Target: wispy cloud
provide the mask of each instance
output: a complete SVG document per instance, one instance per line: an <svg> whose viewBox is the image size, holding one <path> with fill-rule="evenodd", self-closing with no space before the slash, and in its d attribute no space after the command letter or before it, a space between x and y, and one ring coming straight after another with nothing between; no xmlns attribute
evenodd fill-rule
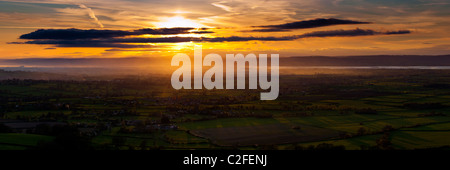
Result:
<svg viewBox="0 0 450 170"><path fill-rule="evenodd" d="M93 19L97 24L100 28L104 28L104 25L99 21L94 12L92 9L83 4L79 4L79 7L83 9L86 9L91 19Z"/></svg>
<svg viewBox="0 0 450 170"><path fill-rule="evenodd" d="M232 8L229 6L222 4L222 3L226 1L222 1L222 2L211 3L211 5L218 7L228 12L232 12Z"/></svg>

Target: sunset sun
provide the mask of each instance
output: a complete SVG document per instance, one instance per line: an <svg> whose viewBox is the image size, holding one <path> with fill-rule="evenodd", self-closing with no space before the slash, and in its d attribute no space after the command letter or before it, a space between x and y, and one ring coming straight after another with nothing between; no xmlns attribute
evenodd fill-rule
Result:
<svg viewBox="0 0 450 170"><path fill-rule="evenodd" d="M175 16L173 17L162 18L161 21L161 22L154 23L157 27L164 28L184 27L200 28L205 26L192 20L184 18L183 16Z"/></svg>

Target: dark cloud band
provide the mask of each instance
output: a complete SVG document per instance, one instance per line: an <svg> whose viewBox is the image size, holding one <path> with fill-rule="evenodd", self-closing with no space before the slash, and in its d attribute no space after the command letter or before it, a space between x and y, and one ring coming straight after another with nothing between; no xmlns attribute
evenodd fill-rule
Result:
<svg viewBox="0 0 450 170"><path fill-rule="evenodd" d="M96 39L109 38L122 37L136 35L144 35L148 34L155 35L166 35L187 34L202 34L213 33L212 31L208 31L203 29L199 31L195 31L195 28L164 28L154 29L148 28L129 31L117 30L94 30L96 29L86 30L77 29L71 28L73 29L40 29L30 33L26 34L20 36L20 39L42 39L65 40L88 39Z"/></svg>
<svg viewBox="0 0 450 170"><path fill-rule="evenodd" d="M305 38L322 37L343 37L366 36L384 35L407 34L412 33L408 30L388 31L377 31L369 29L357 29L350 30L340 30L318 31L298 35L278 37L241 37L237 36L227 37L216 37L212 38L206 37L172 37L150 38L119 38L113 37L109 38L97 39L93 38L89 39L53 39L46 37L42 39L28 41L21 43L13 42L10 44L29 44L50 45L54 45L57 47L101 47L124 48L147 48L152 46L146 45L138 45L144 43L169 43L192 42L227 42L250 41L288 41Z"/></svg>
<svg viewBox="0 0 450 170"><path fill-rule="evenodd" d="M359 24L370 24L370 22L364 22L348 20L344 20L332 18L327 19L319 18L319 19L300 21L283 24L278 25L274 25L252 26L254 27L263 28L261 29L256 29L249 31L252 32L283 32L292 30L297 29L302 29L313 28L329 26L338 25Z"/></svg>
<svg viewBox="0 0 450 170"><path fill-rule="evenodd" d="M383 32L367 29L355 29L353 30L339 30L323 31L319 31L308 33L303 34L299 36L299 38L316 37L340 37L359 36L380 35L385 35L404 34L409 34L412 32L408 30L391 31Z"/></svg>

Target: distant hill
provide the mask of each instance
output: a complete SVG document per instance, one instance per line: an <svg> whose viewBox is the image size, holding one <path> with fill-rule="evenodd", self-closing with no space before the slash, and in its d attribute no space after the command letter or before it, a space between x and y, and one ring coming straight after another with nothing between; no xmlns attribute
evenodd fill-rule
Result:
<svg viewBox="0 0 450 170"><path fill-rule="evenodd" d="M298 57L294 57L280 58L280 65L283 66L450 66L450 55L429 56L421 55L374 55L372 56L358 56L336 57L318 56Z"/></svg>
<svg viewBox="0 0 450 170"><path fill-rule="evenodd" d="M74 79L74 77L70 77L70 78L66 75L62 74L48 73L41 72L21 71L8 71L1 69L0 70L0 80L13 79L27 79L46 80L65 80Z"/></svg>
<svg viewBox="0 0 450 170"><path fill-rule="evenodd" d="M34 58L12 59L0 59L0 65L5 65L24 66L31 67L29 66L46 67L115 67L140 65L149 64L160 61L156 58L140 57L126 57L124 58Z"/></svg>
<svg viewBox="0 0 450 170"><path fill-rule="evenodd" d="M426 55L374 55L370 56L348 56L332 57L324 56L280 57L280 66L450 66L450 55L436 55L438 56ZM36 58L14 59L0 59L0 65L10 65L32 67L92 67L101 67L108 68L150 66L154 67L156 65L163 67L167 64L170 64L170 59L165 58L128 57L130 58Z"/></svg>

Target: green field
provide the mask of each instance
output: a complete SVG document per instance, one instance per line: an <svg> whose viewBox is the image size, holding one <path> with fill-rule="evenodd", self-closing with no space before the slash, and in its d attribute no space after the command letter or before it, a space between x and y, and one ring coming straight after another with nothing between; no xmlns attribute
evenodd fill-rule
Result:
<svg viewBox="0 0 450 170"><path fill-rule="evenodd" d="M39 142L46 142L50 141L55 137L39 135L31 134L26 134L6 133L2 133L4 134L0 134L0 149L5 150L21 150L36 146Z"/></svg>
<svg viewBox="0 0 450 170"><path fill-rule="evenodd" d="M300 149L320 147L324 143L351 150L368 149L387 149L381 144L389 149L419 149L440 148L450 145L450 72L446 70L430 70L426 71L406 70L395 70L391 72L372 70L372 73L341 75L335 74L282 76L280 80L281 87L279 99L272 101L259 101L259 90L173 90L167 82L161 78L146 77L122 79L111 81L38 81L6 80L0 81L1 122L61 122L72 128L95 131L95 134L77 136L88 142L89 147L100 149L260 149ZM0 149L5 150L9 149L14 150L35 148L39 143L60 142L60 129L47 129L35 129L23 134L23 130L11 129L0 134Z"/></svg>

